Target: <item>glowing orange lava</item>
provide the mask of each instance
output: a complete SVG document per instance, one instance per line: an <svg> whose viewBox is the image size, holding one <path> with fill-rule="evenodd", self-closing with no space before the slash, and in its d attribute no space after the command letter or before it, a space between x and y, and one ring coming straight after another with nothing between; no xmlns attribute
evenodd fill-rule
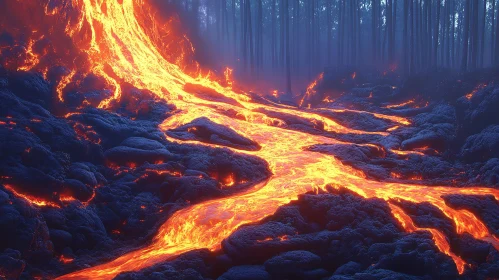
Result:
<svg viewBox="0 0 499 280"><path fill-rule="evenodd" d="M390 203L389 205L395 218L399 221L402 227L408 232L413 232L419 230L424 230L429 231L432 235L436 245L438 249L452 258L456 264L459 273L461 274L464 272L464 268L466 264L461 258L450 251L450 246L445 236L442 232L432 228L419 228L414 224L412 220L401 208Z"/></svg>
<svg viewBox="0 0 499 280"><path fill-rule="evenodd" d="M322 81L323 77L324 77L324 73L321 73L317 78L308 85L306 90L305 94L300 101L299 104L300 107L303 106L305 99L309 98L314 95L315 95L316 91L316 87L319 82ZM308 105L310 105L309 103Z"/></svg>
<svg viewBox="0 0 499 280"><path fill-rule="evenodd" d="M49 207L60 208L60 206L50 201L40 198L35 197L27 194L21 193L14 188L13 186L6 184L4 184L5 189L9 191L15 196L21 198L31 204L37 206L42 207L47 206Z"/></svg>
<svg viewBox="0 0 499 280"><path fill-rule="evenodd" d="M80 18L66 27L66 32L90 59L90 72L103 77L115 92L111 98L102 102L99 107L108 108L113 101L121 97L121 81L142 89L146 89L176 106L178 113L165 120L159 127L165 131L177 128L203 116L218 124L223 125L258 143L262 148L257 151L247 151L228 148L236 152L256 156L267 161L273 175L266 181L233 196L204 202L177 211L161 226L150 244L127 253L111 261L63 276L59 279L111 279L120 272L139 270L172 258L187 251L204 248L218 250L222 241L242 225L259 221L275 212L277 208L297 199L299 195L310 191L325 190L328 185L345 188L365 198L380 198L389 201L395 200L416 203L428 202L440 209L448 218L454 221L457 234L468 233L478 239L489 242L499 249L499 241L474 214L466 210L456 210L446 204L442 196L453 194L470 195L492 195L499 200L499 191L482 187L457 188L450 186L431 186L383 182L366 179L363 173L342 163L334 157L307 150L311 145L344 143L328 137L287 129L286 120L267 116L264 112L268 111L296 116L314 123L322 122L325 132L366 134L366 132L345 127L332 120L314 112L301 110L287 106L267 105L252 102L250 95L243 92L235 92L226 80L227 86L222 85L210 74L201 74L196 63L189 64L194 49L185 36L172 28L171 21L162 24L145 0L74 0L73 2L82 12ZM453 258L459 271L463 272L464 262L452 253L445 236L435 229L423 229L430 231L439 250ZM211 90L237 102L230 103L202 99L196 93L188 90L190 84ZM394 215L408 232L418 230L409 216L400 209L390 204ZM181 141L164 135L171 141L217 147L219 146L195 141ZM306 96L314 93L321 76L307 88ZM402 125L406 125L410 122L402 118L386 116ZM230 110L236 111L239 118L232 118L220 112ZM388 136L389 132L377 132L381 136ZM176 37L167 37L166 43L163 34ZM386 106L394 108L405 104Z"/></svg>
<svg viewBox="0 0 499 280"><path fill-rule="evenodd" d="M398 108L410 105L415 103L415 100L411 100L397 104L388 105L382 108L390 108L388 109Z"/></svg>
<svg viewBox="0 0 499 280"><path fill-rule="evenodd" d="M60 261L65 264L72 263L74 260L74 258L63 256L65 255L61 255L59 258Z"/></svg>
<svg viewBox="0 0 499 280"><path fill-rule="evenodd" d="M473 89L473 91L465 95L465 97L469 100L480 90L486 87L488 85L486 84L482 83L478 85Z"/></svg>

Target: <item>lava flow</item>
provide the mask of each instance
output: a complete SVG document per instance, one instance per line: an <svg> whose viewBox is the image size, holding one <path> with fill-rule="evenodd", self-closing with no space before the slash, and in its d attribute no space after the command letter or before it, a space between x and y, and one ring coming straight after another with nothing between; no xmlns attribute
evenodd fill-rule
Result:
<svg viewBox="0 0 499 280"><path fill-rule="evenodd" d="M492 195L499 200L499 191L482 187L458 188L450 186L433 186L380 182L366 179L363 173L343 164L332 156L309 151L308 147L318 144L336 144L341 142L326 136L328 132L339 133L368 134L368 132L351 129L340 125L333 120L313 112L278 105L272 106L252 102L248 94L234 91L230 82L223 86L208 75L201 75L199 71L187 71L186 59L193 51L189 44L180 44L185 47L174 54L165 54L164 45L157 45L162 33L153 33L167 30L168 24L157 30L146 30L145 23L156 20L153 15L146 14L142 6L148 4L140 0L73 0L75 4L82 12L76 23L67 26L66 31L82 48L90 60L90 72L103 77L114 89L113 97L101 103L99 107L106 107L121 96L120 82L125 82L141 89L146 89L176 106L178 113L165 120L159 127L165 131L187 124L202 116L227 127L258 143L262 149L255 151L246 151L229 148L236 152L256 156L267 161L273 175L268 180L234 196L205 202L178 211L161 226L150 245L125 254L115 260L66 275L59 279L110 279L122 272L139 270L172 258L190 250L205 248L218 250L222 241L242 225L257 222L275 212L277 208L294 200L301 194L331 186L338 188L346 188L365 198L379 198L389 201L408 201L414 203L430 203L440 209L454 223L457 234L468 233L477 239L489 242L499 249L499 241L474 214L466 210L456 210L447 205L443 197L450 194L473 195ZM324 135L315 135L287 128L285 120L268 116L264 111L291 115L316 123L322 123ZM438 248L454 260L460 273L464 271L464 261L453 253L445 236L436 229L423 229L431 232ZM190 89L193 85L216 92L235 102L228 103L203 99ZM392 213L406 231L410 232L418 229L403 209L392 205ZM182 141L167 137L171 141L217 147L219 146L195 141ZM241 118L233 118L222 113L229 110L235 110ZM409 125L404 119L393 118L401 125ZM387 136L389 132L378 132L378 136ZM185 35L176 39L186 40ZM180 59L170 59L175 55Z"/></svg>

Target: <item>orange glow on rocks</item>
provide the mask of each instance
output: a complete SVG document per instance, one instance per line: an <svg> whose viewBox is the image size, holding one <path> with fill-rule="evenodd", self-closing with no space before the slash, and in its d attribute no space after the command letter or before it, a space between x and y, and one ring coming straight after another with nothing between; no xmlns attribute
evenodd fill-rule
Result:
<svg viewBox="0 0 499 280"><path fill-rule="evenodd" d="M71 72L66 75L62 77L59 83L56 88L56 93L57 91L58 97L60 102L64 102L64 100L63 91L66 87L72 80L77 71L73 70Z"/></svg>
<svg viewBox="0 0 499 280"><path fill-rule="evenodd" d="M488 85L483 83L478 85L473 89L473 91L465 95L465 97L469 100L480 90L486 87Z"/></svg>
<svg viewBox="0 0 499 280"><path fill-rule="evenodd" d="M24 64L18 67L18 70L23 71L29 71L39 63L39 55L34 53L33 50L33 46L35 42L35 40L29 40L26 50L26 58ZM40 38L41 39L44 37Z"/></svg>
<svg viewBox="0 0 499 280"><path fill-rule="evenodd" d="M4 185L4 188L9 191L15 196L24 200L30 204L40 207L49 207L60 208L60 206L50 201L40 198L39 198L23 193L20 192L10 185Z"/></svg>
<svg viewBox="0 0 499 280"><path fill-rule="evenodd" d="M392 131L396 130L400 128L400 126L394 126L389 128L388 127L387 131Z"/></svg>
<svg viewBox="0 0 499 280"><path fill-rule="evenodd" d="M235 184L235 180L234 176L235 177L233 173L230 173L223 181L223 185L226 187L230 187L234 185Z"/></svg>
<svg viewBox="0 0 499 280"><path fill-rule="evenodd" d="M398 154L396 155L401 155L406 156L411 154L424 156L425 154L421 152L417 151L412 151L396 150L389 150L393 153Z"/></svg>
<svg viewBox="0 0 499 280"><path fill-rule="evenodd" d="M386 108L390 109L397 108L398 108L410 105L415 103L415 102L414 98L413 100L408 100L408 101L397 104L388 105L383 108Z"/></svg>
<svg viewBox="0 0 499 280"><path fill-rule="evenodd" d="M60 261L65 264L72 263L74 260L74 258L63 256L65 255L61 255L59 258L59 262Z"/></svg>
<svg viewBox="0 0 499 280"><path fill-rule="evenodd" d="M92 143L96 144L100 144L101 140L97 133L93 130L92 126L82 124L82 123L77 122L73 122L73 128L76 133L79 140L85 140Z"/></svg>

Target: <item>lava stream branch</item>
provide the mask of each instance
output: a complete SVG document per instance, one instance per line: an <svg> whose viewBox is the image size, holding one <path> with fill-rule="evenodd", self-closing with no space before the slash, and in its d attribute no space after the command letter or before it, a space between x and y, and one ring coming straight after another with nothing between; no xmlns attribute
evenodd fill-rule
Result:
<svg viewBox="0 0 499 280"><path fill-rule="evenodd" d="M227 117L223 115L218 115L214 119L260 143L263 149L257 151L244 151L244 153L256 155L268 161L274 175L269 181L258 187L233 197L202 203L177 212L160 228L151 246L129 253L111 262L65 276L61 279L82 278L108 279L115 276L117 272L142 269L190 250L205 248L216 250L220 248L220 243L241 225L256 222L274 213L278 207L297 199L298 195L319 188L324 189L329 183L346 188L366 198L378 197L387 200L405 200L417 203L429 202L438 207L448 216L470 226L463 228L457 227L458 231L467 232L480 239L484 240L491 237L485 226L469 212L464 210L454 210L446 206L442 196L459 193L464 195L473 193L490 194L498 198L499 192L486 188L475 188L459 189L451 187L429 187L417 185L386 183L366 180L361 173L343 164L333 157L304 150L314 143L336 143L337 141L326 137L310 135L277 127L270 127L265 124L253 123ZM431 229L438 248L453 258L461 273L463 265L461 259L452 254L441 232ZM184 111L165 121L161 127L167 130L169 124L179 125L192 120L197 115ZM198 145L216 146L199 142ZM416 229L405 229L410 232ZM205 111L215 113L209 109Z"/></svg>

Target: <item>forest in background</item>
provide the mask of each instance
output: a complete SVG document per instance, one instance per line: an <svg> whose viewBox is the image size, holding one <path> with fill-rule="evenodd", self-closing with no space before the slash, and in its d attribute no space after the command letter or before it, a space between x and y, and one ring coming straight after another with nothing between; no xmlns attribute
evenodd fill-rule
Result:
<svg viewBox="0 0 499 280"><path fill-rule="evenodd" d="M367 69L380 72L392 71L404 76L440 68L446 68L462 72L499 65L499 4L499 0L168 0L178 6L184 19L190 23L191 32L195 33L209 49L211 61L221 67L227 65L235 69L239 75L262 80L287 76L286 87L290 92L291 81L310 80L327 67L338 69Z"/></svg>

